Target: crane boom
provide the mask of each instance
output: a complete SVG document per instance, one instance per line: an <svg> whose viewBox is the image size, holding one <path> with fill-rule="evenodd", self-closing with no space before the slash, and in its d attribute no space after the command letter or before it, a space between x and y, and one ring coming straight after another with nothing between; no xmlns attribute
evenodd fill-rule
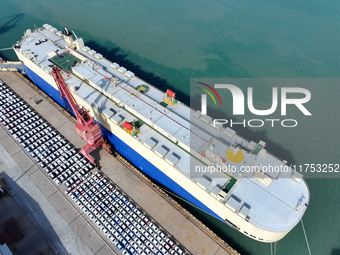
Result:
<svg viewBox="0 0 340 255"><path fill-rule="evenodd" d="M66 98L77 119L77 124L75 127L76 132L84 139L89 143L83 146L80 152L94 164L96 163L89 153L97 148L101 146L111 153L111 148L109 144L104 140L99 124L95 122L92 117L84 107L80 107L68 88L63 78L58 69L55 65L52 69L52 75L57 85L62 99Z"/></svg>

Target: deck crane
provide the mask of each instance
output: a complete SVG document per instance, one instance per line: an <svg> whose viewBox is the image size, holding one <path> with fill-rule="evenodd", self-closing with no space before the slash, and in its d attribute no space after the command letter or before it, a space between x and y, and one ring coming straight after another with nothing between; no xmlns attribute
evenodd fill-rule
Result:
<svg viewBox="0 0 340 255"><path fill-rule="evenodd" d="M77 120L77 124L75 127L76 132L80 135L81 138L85 139L88 143L82 147L80 151L92 164L96 165L94 159L89 153L101 146L109 152L111 153L111 146L104 140L99 124L95 122L88 112L84 107L80 107L72 95L59 71L57 66L52 67L52 75L57 85L62 99L66 98L73 111L76 116Z"/></svg>

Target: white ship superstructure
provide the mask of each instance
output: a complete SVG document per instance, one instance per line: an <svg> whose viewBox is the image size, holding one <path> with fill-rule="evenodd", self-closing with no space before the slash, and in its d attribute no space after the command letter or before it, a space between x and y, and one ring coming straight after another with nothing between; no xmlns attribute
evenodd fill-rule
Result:
<svg viewBox="0 0 340 255"><path fill-rule="evenodd" d="M15 52L24 65L26 73L38 86L66 109L68 105L61 99L57 87L51 74L51 65L58 65L62 70L62 74L73 95L78 102L85 107L101 126L105 137L115 146L116 150L149 176L190 202L223 221L249 237L262 242L275 242L285 236L301 219L309 202L309 190L302 176L291 169L282 161L267 152L262 141L257 143L243 139L231 129L222 126L214 127L210 118L173 99L171 91L165 93L139 78L132 72L116 63L111 62L95 51L86 46L81 38L74 39L67 29L64 33L45 23L42 29L27 30L21 41L14 46ZM190 166L196 165L217 166L232 166L236 171L227 173L216 172L212 175L203 172L190 174ZM289 170L285 178L279 178L283 172L267 173L261 170L263 165L282 166ZM234 164L225 156L227 151L242 151L242 161ZM257 167L257 171L245 172L243 166Z"/></svg>

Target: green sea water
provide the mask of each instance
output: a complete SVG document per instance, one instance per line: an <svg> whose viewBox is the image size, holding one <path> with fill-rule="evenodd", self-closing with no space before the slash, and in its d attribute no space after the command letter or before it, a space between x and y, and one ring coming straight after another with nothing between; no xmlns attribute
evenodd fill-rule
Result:
<svg viewBox="0 0 340 255"><path fill-rule="evenodd" d="M339 145L340 141L339 131L340 87L335 79L340 77L340 52L339 48L340 36L339 1L288 1L212 0L181 1L151 0L140 1L96 0L62 0L58 1L40 0L0 0L0 49L8 47L19 40L26 29L48 23L60 29L65 25L84 39L87 45L101 53L106 57L121 64L161 89L169 88L175 91L179 100L189 103L190 78L334 78L334 82L308 82L303 84L312 92L312 99L308 106L313 115L310 119L296 115L301 125L294 129L274 128L267 127L259 129L237 129L241 134L254 141L263 140L267 141L267 149L277 156L293 163L340 163ZM338 214L340 210L340 178L307 178L311 194L311 199L308 210L303 218L312 254L323 255L340 255L340 218ZM193 209L193 213L197 216L227 242L243 254L270 255L270 245L254 241L208 217ZM276 244L277 255L293 255L308 254L301 224L298 224L285 238ZM262 96L264 104L270 99L267 88L259 86L256 93ZM0 55L8 59L16 59L12 51L0 51Z"/></svg>

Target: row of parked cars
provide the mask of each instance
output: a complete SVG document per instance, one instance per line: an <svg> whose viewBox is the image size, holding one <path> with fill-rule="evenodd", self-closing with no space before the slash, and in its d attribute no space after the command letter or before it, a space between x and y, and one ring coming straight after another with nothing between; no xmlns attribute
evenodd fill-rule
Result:
<svg viewBox="0 0 340 255"><path fill-rule="evenodd" d="M3 84L0 84L0 120L12 135L50 177L59 185L64 182L67 188L67 193L78 185L90 175L90 171L95 167L85 159L83 155L79 154L72 145L41 117L17 96L13 91Z"/></svg>
<svg viewBox="0 0 340 255"><path fill-rule="evenodd" d="M67 188L66 192L76 203L103 232L112 243L124 254L155 254L162 255L169 254L180 255L184 254L184 250L170 237L166 231L162 230L139 209L117 188L99 173L91 174L91 170L95 167L78 152L75 148L41 117L4 84L0 82L0 121L12 135L40 166L59 186L63 182Z"/></svg>
<svg viewBox="0 0 340 255"><path fill-rule="evenodd" d="M172 238L170 238L166 231L162 230L153 222L139 209L113 184L108 181L101 173L95 173L86 180L69 195L77 204L117 247L124 254L157 254L161 255L170 254L180 255L184 254L184 249L178 246Z"/></svg>

